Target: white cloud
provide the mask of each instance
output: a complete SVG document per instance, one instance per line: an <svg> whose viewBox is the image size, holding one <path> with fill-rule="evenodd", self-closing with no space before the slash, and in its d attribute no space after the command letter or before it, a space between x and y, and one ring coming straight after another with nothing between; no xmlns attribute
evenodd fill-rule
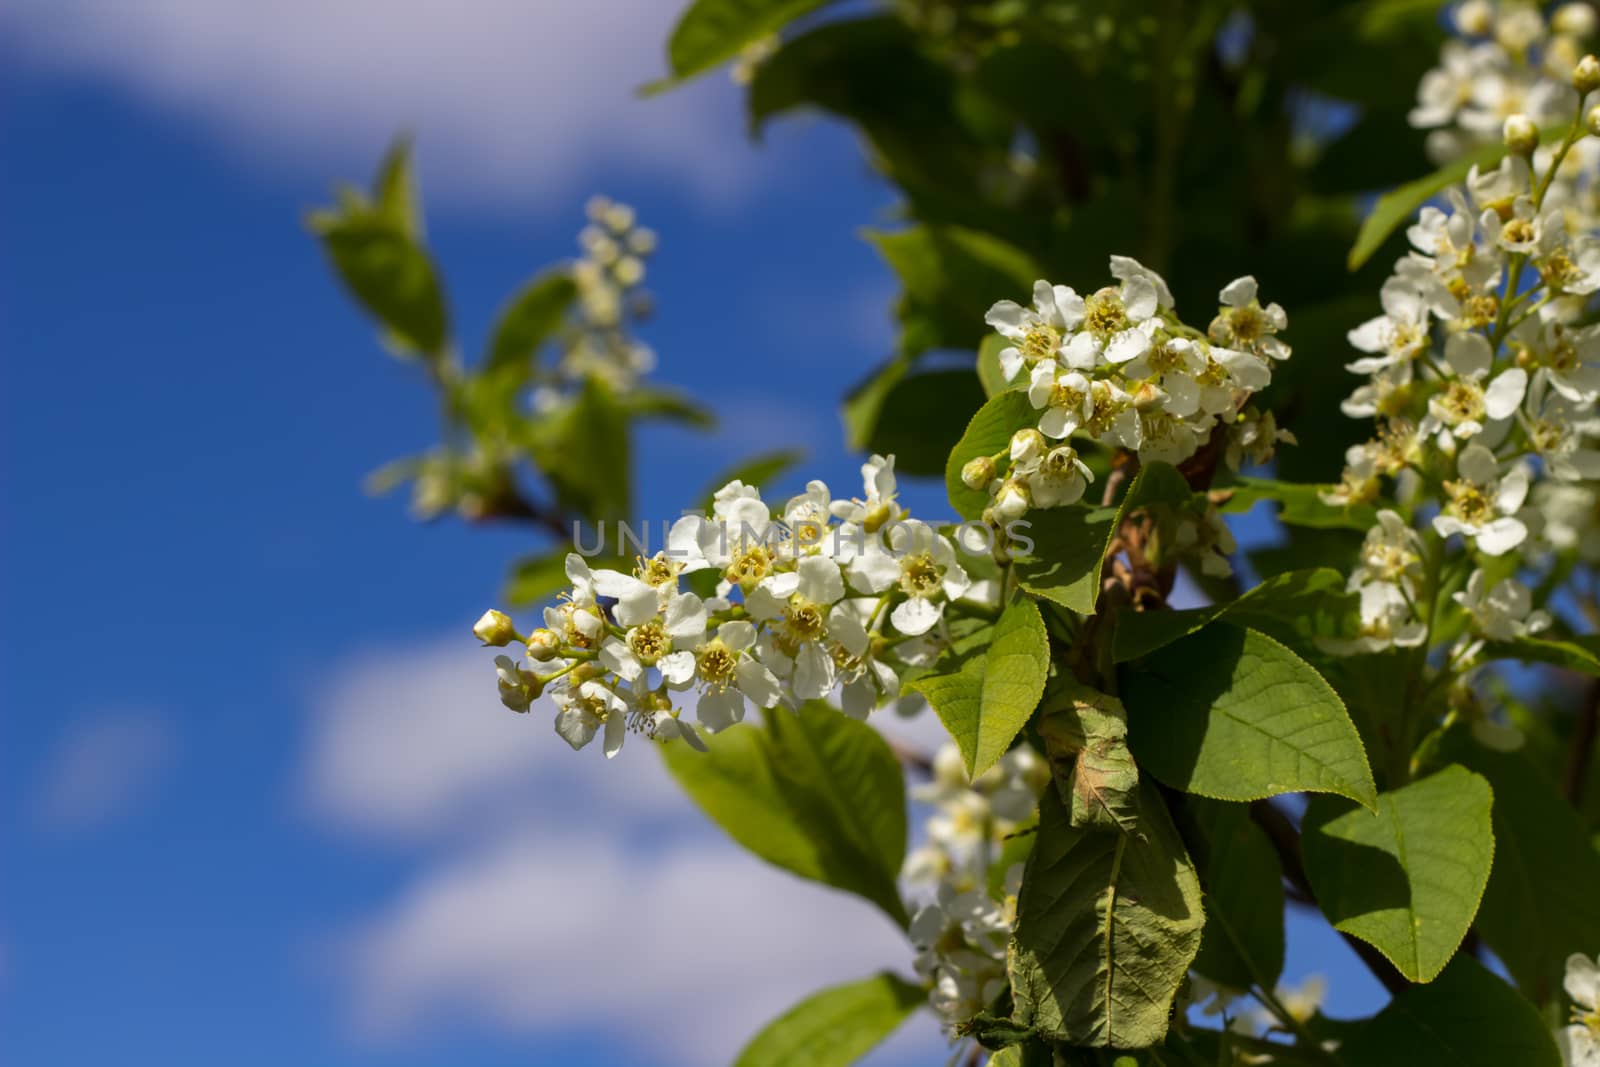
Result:
<svg viewBox="0 0 1600 1067"><path fill-rule="evenodd" d="M173 760L177 740L165 719L144 712L110 712L73 722L45 768L40 783L36 808L40 823L51 830L90 830L130 814L146 797Z"/></svg>
<svg viewBox="0 0 1600 1067"><path fill-rule="evenodd" d="M892 966L908 974L908 949L889 921L858 900L802 883L715 839L639 855L583 826L591 835L537 834L496 843L482 852L435 870L414 884L358 939L350 957L356 978L359 1022L371 1033L405 1032L442 1013L459 1014L530 1034L609 1032L659 1062L694 1064L727 1062L758 1026L813 990Z"/></svg>
<svg viewBox="0 0 1600 1067"><path fill-rule="evenodd" d="M650 745L634 742L610 763L592 749L574 754L552 731L547 707L521 717L497 707L488 653L452 639L358 657L331 676L316 704L301 787L303 801L342 832L366 833L381 840L446 838L443 855L424 853L423 869L369 917L335 939L355 1030L369 1039L398 1041L443 1024L464 1022L539 1037L600 1029L653 1061L692 1064L726 1062L759 1025L812 990L888 968L909 974L909 949L890 923L867 903L793 878L762 863L715 832L670 781ZM924 1013L874 1063L938 1062L943 1045L929 1016ZM895 723L896 733L923 750L932 748L927 722Z"/></svg>
<svg viewBox="0 0 1600 1067"><path fill-rule="evenodd" d="M719 202L746 181L755 156L744 149L736 95L724 78L714 76L658 99L637 100L634 89L665 71L664 44L681 4L659 0L193 0L10 0L0 11L2 25L28 59L133 91L157 104L200 119L263 162L306 168L308 174L365 173L385 140L402 127L419 134L421 164L432 189L458 199L537 208L557 195L567 199L615 171L680 182Z"/></svg>

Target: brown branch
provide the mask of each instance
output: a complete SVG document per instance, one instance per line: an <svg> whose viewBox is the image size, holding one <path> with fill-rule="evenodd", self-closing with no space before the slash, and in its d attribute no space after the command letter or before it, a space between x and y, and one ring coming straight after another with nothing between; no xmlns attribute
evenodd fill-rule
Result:
<svg viewBox="0 0 1600 1067"><path fill-rule="evenodd" d="M1303 865L1300 846L1300 832L1286 814L1267 799L1250 803L1251 817L1265 833L1278 854L1284 874L1298 893L1314 904L1316 899ZM1391 994L1397 994L1409 987L1410 983L1394 966L1369 944L1341 931L1341 936L1373 974Z"/></svg>

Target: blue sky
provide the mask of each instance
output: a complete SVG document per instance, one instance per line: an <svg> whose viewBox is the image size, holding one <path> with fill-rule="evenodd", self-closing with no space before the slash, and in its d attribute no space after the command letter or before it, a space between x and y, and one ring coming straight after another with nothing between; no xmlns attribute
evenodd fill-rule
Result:
<svg viewBox="0 0 1600 1067"><path fill-rule="evenodd" d="M633 203L662 239L649 282L661 312L648 331L665 380L697 392L725 418L717 435L652 430L640 447L641 509L667 517L737 454L787 444L811 451L807 472L844 489L857 477L833 414L840 394L890 349L892 280L857 234L893 204L845 132L816 120L784 124L758 149L743 141L735 91L718 77L665 102L634 103L626 90L656 73L665 13L640 0L604 0L587 17L479 0L452 17L364 0L260 6L157 0L139 5L18 1L0 15L0 349L5 353L5 723L0 1005L9 1063L75 1065L131 1057L175 1064L695 1064L721 1061L766 1017L813 987L905 962L892 933L870 909L744 860L674 794L643 746L612 764L566 751L544 724L499 710L487 661L465 634L527 538L515 531L412 524L401 499L364 497L362 475L433 440L432 398L336 291L299 219L337 177L365 177L389 132L416 130L435 247L469 352L506 294L537 267L572 254L584 197L599 190ZM1295 925L1290 973L1328 972L1336 1010L1371 1010L1376 995L1339 945L1308 923ZM938 1063L939 1040L925 1024L888 1049L882 1063Z"/></svg>

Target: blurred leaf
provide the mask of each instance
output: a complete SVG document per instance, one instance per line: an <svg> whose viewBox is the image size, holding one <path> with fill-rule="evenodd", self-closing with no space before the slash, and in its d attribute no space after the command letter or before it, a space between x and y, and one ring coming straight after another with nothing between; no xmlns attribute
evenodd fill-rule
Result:
<svg viewBox="0 0 1600 1067"><path fill-rule="evenodd" d="M671 68L676 80L686 80L738 55L744 47L777 30L796 18L824 5L830 0L695 0L678 21L669 41L668 54Z"/></svg>
<svg viewBox="0 0 1600 1067"><path fill-rule="evenodd" d="M926 1002L927 992L919 985L910 983L886 971L865 980L828 988L806 998L771 1022L740 1052L733 1067L848 1067L894 1032L910 1014Z"/></svg>
<svg viewBox="0 0 1600 1067"><path fill-rule="evenodd" d="M763 453L746 458L717 477L701 495L702 510L706 515L713 511L714 494L723 487L735 481L762 489L769 483L805 458L806 454L803 450L787 449Z"/></svg>
<svg viewBox="0 0 1600 1067"><path fill-rule="evenodd" d="M419 242L424 238L421 203L412 165L412 141L408 135L395 138L381 163L374 186L374 199L378 212L399 227L409 237Z"/></svg>
<svg viewBox="0 0 1600 1067"><path fill-rule="evenodd" d="M1013 246L984 233L952 226L920 226L896 232L868 231L866 235L901 279L902 291L897 310L902 327L900 350L907 357L940 348L974 350L988 330L983 317L995 299L1029 292L1038 273L1030 257Z"/></svg>
<svg viewBox="0 0 1600 1067"><path fill-rule="evenodd" d="M804 877L852 892L876 904L902 927L909 921L896 882L907 844L904 787L899 763L878 731L821 702L808 702L795 713L780 708L768 715L766 729L747 724L737 725L709 738L709 753L699 753L680 743L662 746L667 769L702 810L742 846L771 863Z"/></svg>
<svg viewBox="0 0 1600 1067"><path fill-rule="evenodd" d="M1310 665L1279 643L1256 631L1218 622L1163 648L1159 655L1124 673L1122 697L1129 713L1131 745L1141 766L1171 788L1218 799L1248 801L1291 792L1333 793L1375 808L1377 794L1362 742L1337 693Z"/></svg>
<svg viewBox="0 0 1600 1067"><path fill-rule="evenodd" d="M550 552L526 556L514 563L503 590L504 599L511 608L521 608L537 604L553 596L569 585L565 570L565 558L571 546L562 546Z"/></svg>
<svg viewBox="0 0 1600 1067"><path fill-rule="evenodd" d="M629 518L631 497L630 438L627 417L602 381L590 377L574 401L529 425L528 445L538 465L555 490L559 509L597 522Z"/></svg>
<svg viewBox="0 0 1600 1067"><path fill-rule="evenodd" d="M1222 489L1232 495L1218 507L1222 512L1230 514L1248 512L1260 501L1267 500L1280 504L1274 516L1284 524L1320 528L1344 528L1366 530L1377 524L1376 509L1369 505L1334 506L1323 502L1319 494L1333 487L1324 485L1296 484L1246 476L1237 476Z"/></svg>
<svg viewBox="0 0 1600 1067"><path fill-rule="evenodd" d="M700 429L709 429L715 426L716 419L709 409L681 391L658 386L638 385L623 394L619 399L619 404L626 415L631 417L662 419L681 423Z"/></svg>
<svg viewBox="0 0 1600 1067"><path fill-rule="evenodd" d="M1147 782L1142 787L1138 833L1072 829L1061 796L1049 789L1040 798L1040 830L1024 876L1009 959L1017 1022L1048 1038L1097 1047L1140 1048L1157 1044L1165 1037L1173 999L1198 949L1204 920L1199 882L1158 790Z"/></svg>
<svg viewBox="0 0 1600 1067"><path fill-rule="evenodd" d="M1449 187L1465 181L1471 168L1492 169L1506 155L1507 149L1503 143L1496 142L1484 146L1439 168L1427 176L1408 183L1380 197L1364 221L1346 262L1350 270L1358 269L1376 252L1391 233L1411 220L1426 203ZM1560 139L1566 132L1565 126L1543 130L1541 140L1546 143Z"/></svg>
<svg viewBox="0 0 1600 1067"><path fill-rule="evenodd" d="M539 347L559 328L568 309L576 296L576 285L564 267L545 272L526 283L511 299L501 312L489 346L486 366L492 369L529 364Z"/></svg>
<svg viewBox="0 0 1600 1067"><path fill-rule="evenodd" d="M374 214L357 214L338 217L318 216L311 223L321 239L332 266L354 298L385 327L393 340L405 350L437 359L444 350L448 330L447 313L442 291L429 254L390 219Z"/></svg>
<svg viewBox="0 0 1600 1067"><path fill-rule="evenodd" d="M969 369L904 374L897 363L889 374L873 380L846 402L844 414L850 448L883 455L896 455L896 471L904 475L938 477L945 472L945 458L958 443L961 428L984 401L981 384Z"/></svg>
<svg viewBox="0 0 1600 1067"><path fill-rule="evenodd" d="M1559 638L1520 637L1508 642L1494 642L1486 645L1486 654L1491 658L1512 659L1527 662L1547 663L1592 677L1600 677L1600 634Z"/></svg>
<svg viewBox="0 0 1600 1067"><path fill-rule="evenodd" d="M1302 847L1307 873L1323 912L1338 929L1372 944L1411 981L1431 982L1451 959L1473 921L1486 886L1496 846L1491 817L1493 793L1486 779L1454 764L1429 777L1381 794L1376 815L1328 797L1313 797L1303 820Z"/></svg>
<svg viewBox="0 0 1600 1067"><path fill-rule="evenodd" d="M1414 1067L1421 1064L1449 1064L1456 1067L1560 1067L1562 1060L1549 1029L1534 1007L1479 963L1465 954L1458 956L1434 981L1402 990L1384 1010L1360 1028L1338 1049L1340 1062L1361 1067Z"/></svg>

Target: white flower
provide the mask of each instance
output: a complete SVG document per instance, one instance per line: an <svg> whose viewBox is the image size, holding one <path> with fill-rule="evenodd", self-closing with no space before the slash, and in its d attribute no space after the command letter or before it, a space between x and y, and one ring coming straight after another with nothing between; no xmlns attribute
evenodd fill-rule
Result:
<svg viewBox="0 0 1600 1067"><path fill-rule="evenodd" d="M1448 318L1457 310L1435 294L1426 293L1407 279L1391 278L1379 292L1385 314L1373 318L1352 330L1347 335L1350 344L1359 350L1375 354L1349 364L1348 369L1356 373L1369 373L1413 359L1427 347L1430 314Z"/></svg>
<svg viewBox="0 0 1600 1067"><path fill-rule="evenodd" d="M906 598L891 611L890 621L900 633L910 635L924 634L942 618L946 601L960 598L971 585L971 579L957 561L955 551L949 540L923 522L912 520L890 527L888 551L879 548L853 559L849 566L850 581L855 588L865 593L882 594L897 585Z"/></svg>
<svg viewBox="0 0 1600 1067"><path fill-rule="evenodd" d="M1239 348L1260 356L1281 361L1289 357L1291 349L1274 335L1287 328L1287 317L1283 308L1275 302L1264 307L1259 303L1256 279L1250 275L1233 280L1219 292L1219 301L1223 306L1209 330L1213 339L1226 346Z"/></svg>
<svg viewBox="0 0 1600 1067"><path fill-rule="evenodd" d="M614 757L621 748L626 735L629 704L618 692L600 681L591 679L575 685L552 685L551 696L558 709L555 721L555 731L575 750L581 749L591 741L600 727L604 727L604 752L608 759Z"/></svg>
<svg viewBox="0 0 1600 1067"><path fill-rule="evenodd" d="M1443 538L1459 533L1474 540L1479 550L1488 555L1499 556L1517 547L1527 538L1527 527L1516 515L1528 495L1529 473L1526 467L1519 464L1502 477L1493 454L1480 445L1474 444L1462 449L1457 459L1458 480L1444 483L1449 499L1442 513L1433 519L1433 527Z"/></svg>
<svg viewBox="0 0 1600 1067"><path fill-rule="evenodd" d="M678 645L696 646L703 640L708 618L707 611L700 597L692 593L681 593L672 597L659 617L655 614L628 629L624 638L609 637L602 645L599 655L600 662L629 682L636 680L646 668L655 666Z"/></svg>
<svg viewBox="0 0 1600 1067"><path fill-rule="evenodd" d="M819 699L831 691L836 683L837 666L827 646L829 608L844 596L845 586L838 562L824 555L801 558L795 570L773 575L763 580L746 598L746 608L754 619L780 623L785 634L781 643L784 656L793 662L792 688L796 696L802 700Z"/></svg>
<svg viewBox="0 0 1600 1067"><path fill-rule="evenodd" d="M1317 643L1331 653L1342 655L1377 652L1393 647L1417 647L1427 639L1427 627L1415 618L1405 594L1398 585L1389 582L1371 581L1361 584L1353 580L1349 587L1359 592L1360 602L1359 610L1360 628L1358 637L1347 639L1322 639Z"/></svg>
<svg viewBox="0 0 1600 1067"><path fill-rule="evenodd" d="M1360 554L1361 565L1351 574L1354 586L1374 580L1400 585L1422 577L1422 539L1396 511L1384 509L1377 513L1379 524L1367 532Z"/></svg>
<svg viewBox="0 0 1600 1067"><path fill-rule="evenodd" d="M1534 503L1540 522L1540 536L1544 542L1559 551L1575 551L1580 559L1591 563L1600 561L1600 492L1590 485L1576 485L1545 482L1536 487Z"/></svg>
<svg viewBox="0 0 1600 1067"><path fill-rule="evenodd" d="M1481 384L1490 372L1493 358L1488 339L1476 331L1451 334L1445 346L1445 359L1457 377L1446 380L1442 389L1429 398L1427 415L1417 429L1424 436L1430 436L1443 429L1462 441L1483 432L1485 419L1501 422L1511 417L1522 403L1528 384L1528 373L1518 366L1504 370L1485 387Z"/></svg>
<svg viewBox="0 0 1600 1067"><path fill-rule="evenodd" d="M1559 1032L1558 1037L1567 1067L1600 1067L1600 968L1595 960L1578 953L1568 957L1564 979L1564 989L1573 1002L1571 1023Z"/></svg>
<svg viewBox="0 0 1600 1067"><path fill-rule="evenodd" d="M1047 436L1059 439L1067 437L1085 424L1093 411L1090 380L1077 370L1066 370L1055 364L1039 364L1031 373L1028 397L1033 407L1043 411L1038 424L1039 431Z"/></svg>
<svg viewBox="0 0 1600 1067"><path fill-rule="evenodd" d="M1533 609L1531 592L1526 586L1512 578L1504 579L1490 589L1484 570L1474 569L1465 589L1453 594L1453 598L1472 619L1476 630L1491 640L1508 641L1547 629L1552 620L1547 612Z"/></svg>
<svg viewBox="0 0 1600 1067"><path fill-rule="evenodd" d="M1175 541L1180 551L1197 557L1203 573L1213 577L1227 577L1233 573L1229 558L1237 547L1233 534L1219 513L1213 508L1202 516L1184 515L1178 526Z"/></svg>
<svg viewBox="0 0 1600 1067"><path fill-rule="evenodd" d="M830 506L833 515L845 522L871 533L901 513L897 505L897 482L894 470L894 456L873 455L861 468L865 494L864 499L833 501Z"/></svg>
<svg viewBox="0 0 1600 1067"><path fill-rule="evenodd" d="M1082 320L1085 306L1082 298L1071 288L1038 280L1034 286L1032 311L1006 299L994 304L985 315L985 321L1011 343L999 352L1000 367L1005 381L1012 381L1025 367L1052 361L1058 356L1063 340L1074 331Z"/></svg>
<svg viewBox="0 0 1600 1067"><path fill-rule="evenodd" d="M1122 364L1143 355L1151 345L1151 335L1162 324L1156 313L1162 307L1171 305L1171 295L1163 279L1135 261L1124 257L1112 257L1112 274L1122 280L1120 287L1100 289L1086 299L1081 329L1068 343L1065 353L1066 361L1074 367L1094 366L1100 359L1112 364Z"/></svg>
<svg viewBox="0 0 1600 1067"><path fill-rule="evenodd" d="M497 655L494 660L500 697L504 706L513 711L520 712L528 711L534 696L536 682L507 655Z"/></svg>
<svg viewBox="0 0 1600 1067"><path fill-rule="evenodd" d="M1123 368L1123 375L1130 380L1149 379L1159 384L1167 396L1162 408L1173 415L1183 417L1193 415L1201 409L1201 386L1197 380L1208 369L1208 361L1202 346L1187 338L1173 338L1151 348L1143 355L1127 363Z"/></svg>
<svg viewBox="0 0 1600 1067"><path fill-rule="evenodd" d="M1585 438L1600 433L1600 420L1591 413L1550 388L1549 378L1543 376L1536 378L1528 396L1527 412L1519 418L1531 447L1541 456L1547 472L1556 479L1570 482L1600 479L1600 450L1587 446Z"/></svg>
<svg viewBox="0 0 1600 1067"><path fill-rule="evenodd" d="M1047 452L1026 475L1031 501L1037 508L1049 508L1073 504L1082 498L1088 484L1094 480L1093 474L1074 449L1066 445L1060 445Z"/></svg>
<svg viewBox="0 0 1600 1067"><path fill-rule="evenodd" d="M669 688L683 690L699 684L702 692L696 710L698 722L714 733L744 719L746 697L765 709L776 706L782 696L777 679L767 667L751 655L757 637L755 625L745 621L735 620L722 623L712 638L700 644L691 652L674 652L661 661L660 670Z"/></svg>

